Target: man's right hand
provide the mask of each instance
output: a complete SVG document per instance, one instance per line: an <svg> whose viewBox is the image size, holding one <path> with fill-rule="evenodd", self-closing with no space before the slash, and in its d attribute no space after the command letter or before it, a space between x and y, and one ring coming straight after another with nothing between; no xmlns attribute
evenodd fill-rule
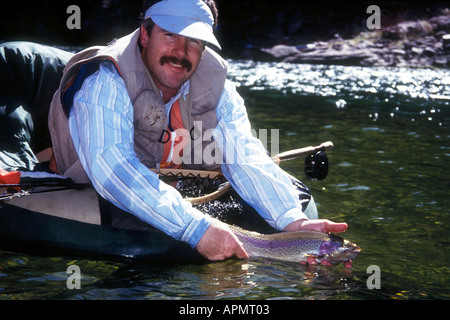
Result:
<svg viewBox="0 0 450 320"><path fill-rule="evenodd" d="M243 259L249 257L243 246L243 245L226 224L214 219L196 246L197 251L206 258L212 261L220 261L235 256L238 258Z"/></svg>

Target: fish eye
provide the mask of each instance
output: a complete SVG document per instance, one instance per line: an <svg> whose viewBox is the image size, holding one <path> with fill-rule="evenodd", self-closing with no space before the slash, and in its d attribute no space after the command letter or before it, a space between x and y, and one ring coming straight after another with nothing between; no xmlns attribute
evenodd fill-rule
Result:
<svg viewBox="0 0 450 320"><path fill-rule="evenodd" d="M346 240L344 240L342 246L346 248L354 247L353 246L353 245L350 241Z"/></svg>

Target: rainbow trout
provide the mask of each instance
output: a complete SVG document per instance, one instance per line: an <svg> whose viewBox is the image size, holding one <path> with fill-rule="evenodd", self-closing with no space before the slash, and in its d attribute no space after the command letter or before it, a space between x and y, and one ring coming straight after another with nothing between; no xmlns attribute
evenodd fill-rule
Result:
<svg viewBox="0 0 450 320"><path fill-rule="evenodd" d="M250 257L261 257L294 262L298 262L307 261L308 256L315 257L319 264L324 258L333 264L337 264L354 258L360 253L361 248L349 241L334 235L315 231L309 231L283 232L272 234L262 234L246 230L233 225L229 227L242 243Z"/></svg>

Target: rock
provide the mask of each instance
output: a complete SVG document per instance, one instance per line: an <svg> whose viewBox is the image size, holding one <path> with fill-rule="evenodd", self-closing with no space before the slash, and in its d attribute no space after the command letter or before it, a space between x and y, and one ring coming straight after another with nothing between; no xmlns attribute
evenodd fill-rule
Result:
<svg viewBox="0 0 450 320"><path fill-rule="evenodd" d="M443 49L449 51L450 51L450 34L446 34L442 36Z"/></svg>
<svg viewBox="0 0 450 320"><path fill-rule="evenodd" d="M447 65L448 61L447 57L443 56L437 56L434 61L434 65L442 67Z"/></svg>
<svg viewBox="0 0 450 320"><path fill-rule="evenodd" d="M443 49L443 42L438 42L434 44L434 48L437 52L438 51Z"/></svg>
<svg viewBox="0 0 450 320"><path fill-rule="evenodd" d="M391 26L383 30L383 37L389 39L395 40L399 40L412 37L424 36L433 33L433 26L429 22L424 20L418 21L403 21L393 26Z"/></svg>
<svg viewBox="0 0 450 320"><path fill-rule="evenodd" d="M332 49L337 51L341 51L343 48L343 44L339 43L336 43L332 45Z"/></svg>
<svg viewBox="0 0 450 320"><path fill-rule="evenodd" d="M367 40L361 40L363 41L359 41L356 45L356 48L359 49L366 49L372 47L373 43Z"/></svg>
<svg viewBox="0 0 450 320"><path fill-rule="evenodd" d="M296 49L303 52L307 52L315 50L317 48L316 44L307 44L305 45L299 45L295 46Z"/></svg>
<svg viewBox="0 0 450 320"><path fill-rule="evenodd" d="M422 54L424 50L422 48L416 47L412 47L411 50L412 53L417 55L421 55Z"/></svg>
<svg viewBox="0 0 450 320"><path fill-rule="evenodd" d="M282 61L289 62L295 62L329 64L354 65L359 65L363 63L363 61L368 59L370 60L376 57L371 51L358 49L342 50L338 51L331 48L329 50L323 51L299 52L297 54L287 57Z"/></svg>
<svg viewBox="0 0 450 320"><path fill-rule="evenodd" d="M403 21L394 25L384 28L380 31L369 31L361 32L353 39L344 39L337 33L327 41L316 41L312 44L298 45L288 45L282 44L269 48L259 50L266 54L266 59L270 60L290 62L350 65L380 66L417 67L447 67L450 63L450 33L450 14L434 17L428 20L408 21ZM290 39L282 39L288 43Z"/></svg>
<svg viewBox="0 0 450 320"><path fill-rule="evenodd" d="M260 50L266 53L267 53L277 59L284 59L295 54L299 54L299 50L296 47L292 46L282 45L278 45L271 48L266 49L262 49Z"/></svg>
<svg viewBox="0 0 450 320"><path fill-rule="evenodd" d="M434 29L445 29L449 27L450 25L450 15L446 14L442 14L444 15L433 17L428 21L433 25L434 25Z"/></svg>
<svg viewBox="0 0 450 320"><path fill-rule="evenodd" d="M406 53L406 51L402 49L394 49L391 51L393 54L400 55L405 55Z"/></svg>
<svg viewBox="0 0 450 320"><path fill-rule="evenodd" d="M427 46L428 47L425 47L424 51L423 51L425 55L429 56L430 57L435 55L436 53L435 49L431 47Z"/></svg>

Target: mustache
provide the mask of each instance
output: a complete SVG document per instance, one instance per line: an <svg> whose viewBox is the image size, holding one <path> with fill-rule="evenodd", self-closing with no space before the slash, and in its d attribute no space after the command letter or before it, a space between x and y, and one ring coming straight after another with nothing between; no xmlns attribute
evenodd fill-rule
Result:
<svg viewBox="0 0 450 320"><path fill-rule="evenodd" d="M179 59L173 56L163 56L160 58L160 62L161 66L165 64L166 63L178 64L187 69L188 72L190 72L192 68L192 63L189 61L185 59Z"/></svg>

